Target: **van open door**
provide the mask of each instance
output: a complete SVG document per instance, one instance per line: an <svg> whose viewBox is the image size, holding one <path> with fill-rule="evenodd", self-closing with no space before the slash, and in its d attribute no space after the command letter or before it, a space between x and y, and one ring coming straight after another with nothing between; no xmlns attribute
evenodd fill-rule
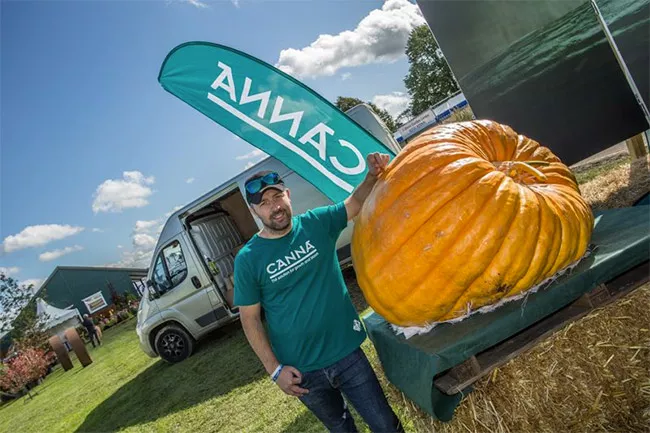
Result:
<svg viewBox="0 0 650 433"><path fill-rule="evenodd" d="M233 306L234 284L234 260L239 250L258 230L257 226L240 191L235 184L217 197L199 205L198 209L191 211L185 219L185 225L206 270L210 277L215 290L223 299L232 313L239 310Z"/></svg>

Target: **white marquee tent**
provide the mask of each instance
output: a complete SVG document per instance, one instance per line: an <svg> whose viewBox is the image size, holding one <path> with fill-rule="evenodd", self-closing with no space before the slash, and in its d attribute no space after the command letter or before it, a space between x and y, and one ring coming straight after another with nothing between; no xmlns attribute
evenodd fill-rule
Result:
<svg viewBox="0 0 650 433"><path fill-rule="evenodd" d="M59 335L60 338L65 341L64 334L65 330L71 327L75 327L82 322L81 316L78 309L60 309L48 304L43 299L39 298L37 300L37 314L40 318L46 316L45 327L49 335Z"/></svg>

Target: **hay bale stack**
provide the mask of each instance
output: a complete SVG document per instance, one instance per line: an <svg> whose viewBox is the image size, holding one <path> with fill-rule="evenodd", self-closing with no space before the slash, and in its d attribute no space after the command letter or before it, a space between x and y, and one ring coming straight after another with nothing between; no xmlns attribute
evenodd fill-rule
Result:
<svg viewBox="0 0 650 433"><path fill-rule="evenodd" d="M650 428L650 308L650 284L646 284L628 296L569 325L533 349L497 369L488 377L477 383L475 392L463 401L451 423L437 425L436 431L449 433L462 431L481 432L592 432L596 431L621 432L648 432Z"/></svg>
<svg viewBox="0 0 650 433"><path fill-rule="evenodd" d="M580 185L581 194L594 210L617 208L630 206L640 198L650 191L650 155L644 158L640 158L630 163L629 159L590 181ZM597 170L597 166L592 169Z"/></svg>

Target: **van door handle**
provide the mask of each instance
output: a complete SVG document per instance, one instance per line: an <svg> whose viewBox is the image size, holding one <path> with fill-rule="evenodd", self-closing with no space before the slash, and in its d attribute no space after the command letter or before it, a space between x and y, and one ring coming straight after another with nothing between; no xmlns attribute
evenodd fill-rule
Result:
<svg viewBox="0 0 650 433"><path fill-rule="evenodd" d="M202 286L201 282L197 276L193 276L191 279L192 282L195 287L196 288L198 289L202 287Z"/></svg>

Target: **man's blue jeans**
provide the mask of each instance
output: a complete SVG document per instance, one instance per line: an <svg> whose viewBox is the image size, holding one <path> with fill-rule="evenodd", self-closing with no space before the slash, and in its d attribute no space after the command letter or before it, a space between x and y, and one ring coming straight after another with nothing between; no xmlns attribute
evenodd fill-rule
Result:
<svg viewBox="0 0 650 433"><path fill-rule="evenodd" d="M377 433L390 432L403 432L403 428L397 417L389 405L375 374L363 351L359 348L344 358L332 365L323 369L302 373L302 381L300 386L309 390L308 394L299 398L331 432L357 432L356 426L343 396L351 403L373 432Z"/></svg>

